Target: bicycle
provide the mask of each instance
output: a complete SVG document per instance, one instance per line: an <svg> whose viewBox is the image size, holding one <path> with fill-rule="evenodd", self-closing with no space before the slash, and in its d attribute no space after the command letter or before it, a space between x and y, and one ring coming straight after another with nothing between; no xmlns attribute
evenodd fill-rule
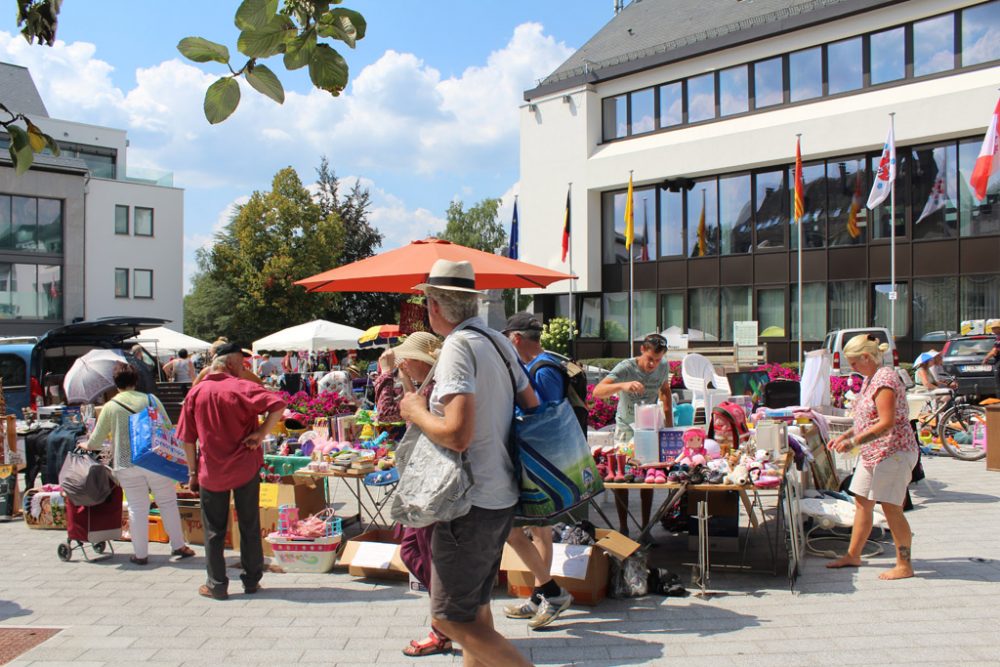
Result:
<svg viewBox="0 0 1000 667"><path fill-rule="evenodd" d="M973 404L964 396L956 396L953 389L937 389L927 393L927 402L916 420L916 429L918 434L926 429L935 431L945 451L956 459L967 461L979 461L986 456L985 434L986 412L982 406ZM946 400L935 400L947 396Z"/></svg>

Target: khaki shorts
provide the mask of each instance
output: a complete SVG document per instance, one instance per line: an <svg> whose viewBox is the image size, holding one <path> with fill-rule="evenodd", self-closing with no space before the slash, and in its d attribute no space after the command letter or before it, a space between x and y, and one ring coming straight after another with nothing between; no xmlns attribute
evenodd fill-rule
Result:
<svg viewBox="0 0 1000 667"><path fill-rule="evenodd" d="M906 491L912 477L912 472L918 460L918 451L912 450L903 452L896 452L880 462L873 468L868 468L861 462L855 469L849 490L854 495L881 503L902 506L905 500Z"/></svg>
<svg viewBox="0 0 1000 667"><path fill-rule="evenodd" d="M510 532L516 506L499 510L490 510L473 506L467 515L455 520L436 524L431 541L431 609L433 618L456 622L471 622L475 620L479 608L489 603L500 564L503 546Z"/></svg>

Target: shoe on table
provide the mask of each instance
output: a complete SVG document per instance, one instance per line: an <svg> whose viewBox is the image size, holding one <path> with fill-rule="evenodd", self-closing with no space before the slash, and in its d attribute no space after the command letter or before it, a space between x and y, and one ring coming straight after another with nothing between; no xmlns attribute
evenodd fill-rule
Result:
<svg viewBox="0 0 1000 667"><path fill-rule="evenodd" d="M546 626L555 620L564 611L572 604L573 599L569 592L561 588L560 595L551 597L541 596L542 600L537 612L529 622L530 629L538 629Z"/></svg>
<svg viewBox="0 0 1000 667"><path fill-rule="evenodd" d="M531 619L535 616L539 609L539 605L536 604L529 598L516 604L508 605L504 607L504 613L507 618L518 619Z"/></svg>

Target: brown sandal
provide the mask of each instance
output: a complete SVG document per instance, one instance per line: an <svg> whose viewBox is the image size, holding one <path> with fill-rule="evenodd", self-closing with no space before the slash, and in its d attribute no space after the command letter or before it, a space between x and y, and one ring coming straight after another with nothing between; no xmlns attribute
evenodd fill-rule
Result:
<svg viewBox="0 0 1000 667"><path fill-rule="evenodd" d="M186 545L180 548L176 549L171 552L171 555L183 559L196 556L195 551Z"/></svg>
<svg viewBox="0 0 1000 667"><path fill-rule="evenodd" d="M453 649L451 640L437 633L432 629L427 637L421 641L411 640L410 645L403 649L403 654L410 657L420 657L439 654L450 653Z"/></svg>

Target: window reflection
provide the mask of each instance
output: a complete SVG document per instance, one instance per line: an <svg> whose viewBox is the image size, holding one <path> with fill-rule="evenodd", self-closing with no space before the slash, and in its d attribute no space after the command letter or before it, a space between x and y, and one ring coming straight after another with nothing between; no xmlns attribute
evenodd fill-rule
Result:
<svg viewBox="0 0 1000 667"><path fill-rule="evenodd" d="M38 223L37 237L38 241L38 249L43 252L54 253L61 253L63 249L62 238L62 202L57 199L37 199Z"/></svg>
<svg viewBox="0 0 1000 667"><path fill-rule="evenodd" d="M788 221L788 191L786 183L784 170L755 173L756 239L757 249L784 247L784 231Z"/></svg>
<svg viewBox="0 0 1000 667"><path fill-rule="evenodd" d="M873 314L871 324L877 327L890 328L892 321L892 311L895 311L895 327L892 333L898 337L905 337L909 330L908 314L909 292L907 283L897 281L895 285L897 296L895 300L890 299L891 283L881 283L872 285L872 302Z"/></svg>
<svg viewBox="0 0 1000 667"><path fill-rule="evenodd" d="M905 31L903 26L871 35L870 42L870 61L871 83L874 85L901 79L905 76Z"/></svg>
<svg viewBox="0 0 1000 667"><path fill-rule="evenodd" d="M991 179L985 200L978 200L967 185L971 178L982 143L982 137L958 143L959 181L962 185L959 190L960 206L960 228L962 236L975 236L1000 233L1000 179Z"/></svg>
<svg viewBox="0 0 1000 667"><path fill-rule="evenodd" d="M683 194L679 192L662 191L660 197L660 225L659 229L660 245L660 257L684 256L683 209Z"/></svg>
<svg viewBox="0 0 1000 667"><path fill-rule="evenodd" d="M717 205L717 180L713 178L696 183L693 189L687 193L686 217L687 221L687 252L689 257L709 256L718 254L717 232L718 228Z"/></svg>
<svg viewBox="0 0 1000 667"><path fill-rule="evenodd" d="M833 160L828 161L826 170L827 180L829 241L831 246L861 245L865 242L867 226L867 210L866 206L868 191L864 157Z"/></svg>
<svg viewBox="0 0 1000 667"><path fill-rule="evenodd" d="M783 60L781 56L767 60L754 63L755 108L761 108L783 103Z"/></svg>
<svg viewBox="0 0 1000 667"><path fill-rule="evenodd" d="M949 70L954 68L954 14L948 14L937 17L913 23L913 40L914 44L913 69L914 76L921 76Z"/></svg>
<svg viewBox="0 0 1000 667"><path fill-rule="evenodd" d="M61 267L56 265L38 265L38 314L41 319L62 320L62 298Z"/></svg>
<svg viewBox="0 0 1000 667"><path fill-rule="evenodd" d="M688 79L688 122L696 122L715 118L715 95L714 74L710 73Z"/></svg>
<svg viewBox="0 0 1000 667"><path fill-rule="evenodd" d="M963 66L969 66L1000 59L1000 0L986 3L962 10L962 40L961 51Z"/></svg>
<svg viewBox="0 0 1000 667"><path fill-rule="evenodd" d="M607 293L603 295L604 317L604 339L611 341L628 341L628 293Z"/></svg>
<svg viewBox="0 0 1000 667"><path fill-rule="evenodd" d="M615 97L603 99L603 137L605 141L626 136L627 134L627 95L623 95Z"/></svg>
<svg viewBox="0 0 1000 667"><path fill-rule="evenodd" d="M679 124L683 122L683 114L682 81L660 86L659 91L660 117L660 127L667 127Z"/></svg>
<svg viewBox="0 0 1000 667"><path fill-rule="evenodd" d="M866 284L861 281L839 281L829 283L830 329L866 327L867 300L866 295Z"/></svg>
<svg viewBox="0 0 1000 667"><path fill-rule="evenodd" d="M688 295L688 305L689 309L688 326L689 340L719 341L719 288L711 287L706 288L690 289Z"/></svg>
<svg viewBox="0 0 1000 667"><path fill-rule="evenodd" d="M723 287L720 291L720 315L721 321L720 332L722 340L733 340L733 323L739 321L749 321L753 319L752 312L752 292L750 286L739 286L735 287Z"/></svg>
<svg viewBox="0 0 1000 667"><path fill-rule="evenodd" d="M750 181L749 174L719 178L719 223L721 242L721 255L748 253L752 244Z"/></svg>
<svg viewBox="0 0 1000 667"><path fill-rule="evenodd" d="M914 239L939 238L955 238L958 232L957 163L957 150L953 143L948 145L930 148L908 149L912 171L911 189L912 235Z"/></svg>
<svg viewBox="0 0 1000 667"><path fill-rule="evenodd" d="M803 340L822 341L826 333L826 283L805 283L803 287L802 310L802 320ZM790 288L790 322L791 338L798 340L798 285L792 284Z"/></svg>
<svg viewBox="0 0 1000 667"><path fill-rule="evenodd" d="M757 295L758 302L757 307L758 335L763 338L782 338L786 337L785 324L785 290L781 288L758 290Z"/></svg>
<svg viewBox="0 0 1000 667"><path fill-rule="evenodd" d="M804 212L801 220L802 224L803 248L820 248L825 246L826 190L826 176L824 162L803 165L804 203ZM794 166L788 170L789 194L789 211L791 215L790 238L790 248L798 249L798 231L794 217Z"/></svg>
<svg viewBox="0 0 1000 667"><path fill-rule="evenodd" d="M33 251L38 249L37 240L37 202L35 198L15 196L11 198L14 242L13 247L17 250Z"/></svg>
<svg viewBox="0 0 1000 667"><path fill-rule="evenodd" d="M863 83L862 68L862 39L858 37L828 44L828 93L832 95L861 88Z"/></svg>
<svg viewBox="0 0 1000 667"><path fill-rule="evenodd" d="M631 134L635 135L652 131L654 128L654 90L651 88L631 93Z"/></svg>
<svg viewBox="0 0 1000 667"><path fill-rule="evenodd" d="M958 318L958 303L956 298L957 280L952 277L913 279L913 335L916 340L941 341L956 333Z"/></svg>
<svg viewBox="0 0 1000 667"><path fill-rule="evenodd" d="M633 316L633 334L635 340L641 340L647 335L651 333L658 333L657 324L657 296L655 292L651 291L639 291L634 293Z"/></svg>
<svg viewBox="0 0 1000 667"><path fill-rule="evenodd" d="M669 293L661 295L661 330L666 330L675 327L683 332L684 328L684 311L683 294L679 293Z"/></svg>
<svg viewBox="0 0 1000 667"><path fill-rule="evenodd" d="M724 116L746 112L749 108L748 95L748 69L746 65L721 70L719 75L720 83L720 114Z"/></svg>
<svg viewBox="0 0 1000 667"><path fill-rule="evenodd" d="M895 233L897 237L905 237L905 208L903 204L905 195L905 185L908 179L910 161L906 150L899 150L897 145L897 174L895 184L896 209L895 226ZM871 212L870 218L872 238L879 238L888 239L891 235L890 219L891 211L891 196ZM876 173L881 155L877 155L870 158L868 167L869 173Z"/></svg>
<svg viewBox="0 0 1000 667"><path fill-rule="evenodd" d="M584 297L581 301L581 307L580 324L579 329L581 338L600 338L601 310L601 297Z"/></svg>
<svg viewBox="0 0 1000 667"><path fill-rule="evenodd" d="M655 190L651 188L634 189L633 196L634 207L633 220L633 241L631 245L634 261L649 261L656 258L656 249ZM629 257L625 245L625 212L627 192L605 193L602 207L604 236L604 263L628 263Z"/></svg>
<svg viewBox="0 0 1000 667"><path fill-rule="evenodd" d="M790 89L790 98L792 102L815 98L822 95L822 50L820 46L809 49L792 53L789 57Z"/></svg>
<svg viewBox="0 0 1000 667"><path fill-rule="evenodd" d="M0 195L0 248L11 248L13 245L13 238L11 209L11 197L6 195Z"/></svg>

